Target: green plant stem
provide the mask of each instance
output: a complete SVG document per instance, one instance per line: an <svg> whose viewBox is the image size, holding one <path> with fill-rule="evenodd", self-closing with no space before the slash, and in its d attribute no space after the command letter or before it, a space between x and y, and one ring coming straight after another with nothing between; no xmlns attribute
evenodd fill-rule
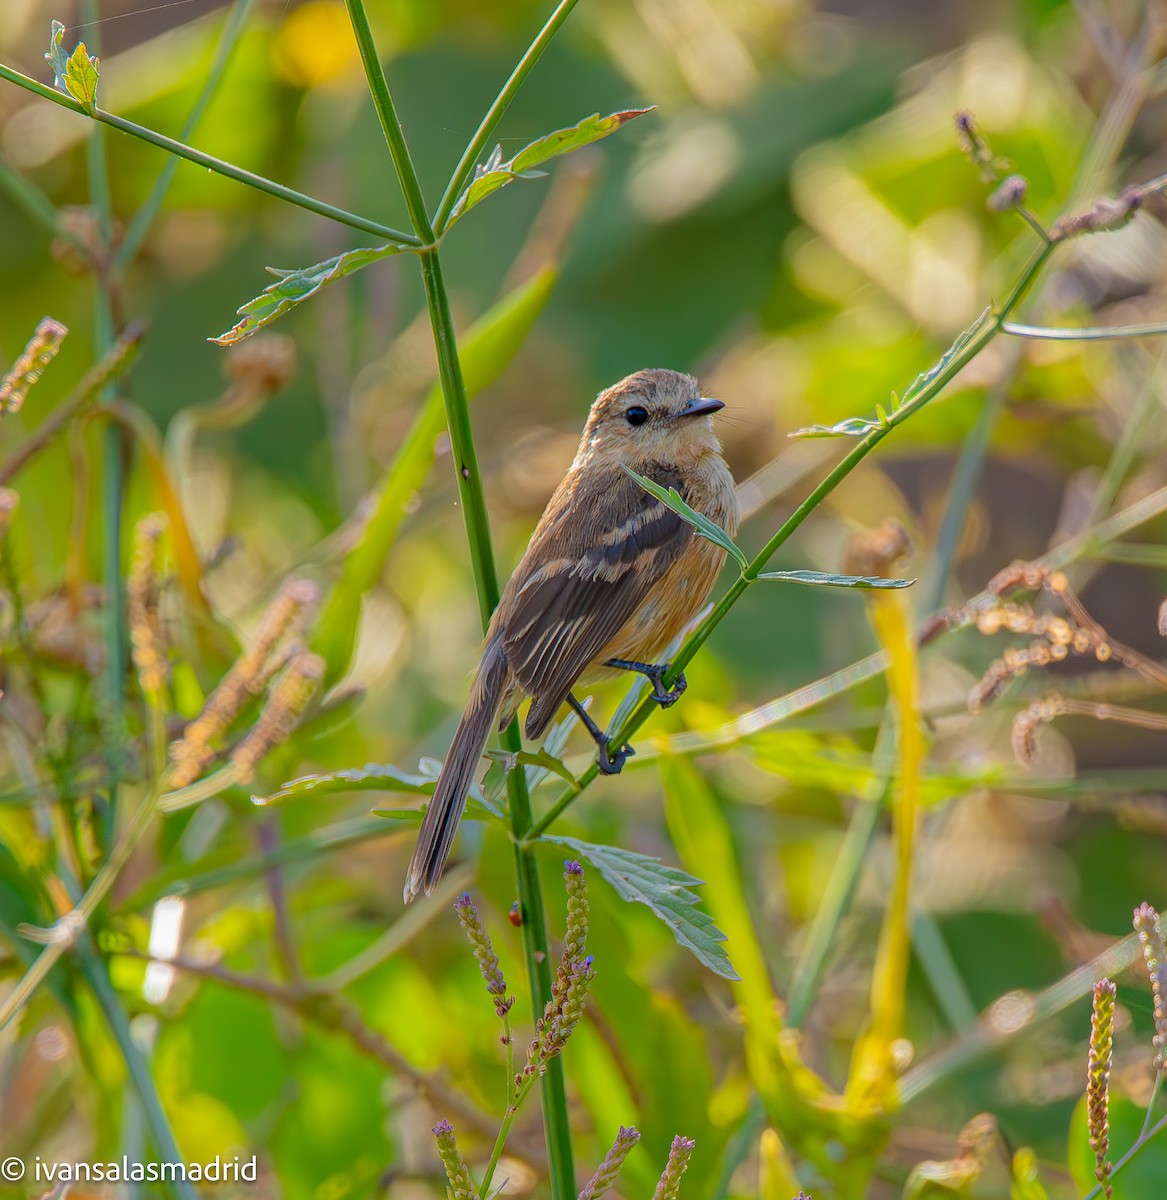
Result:
<svg viewBox="0 0 1167 1200"><path fill-rule="evenodd" d="M513 1102L509 1104L500 1125L498 1133L492 1148L491 1156L484 1173L478 1192L480 1200L485 1200L489 1193L490 1185L509 1136L520 1106L529 1093L532 1080L529 1076L516 1093Z"/></svg>
<svg viewBox="0 0 1167 1200"><path fill-rule="evenodd" d="M344 0L358 46L368 85L414 230L420 240L427 245L433 242L433 235L417 175L374 42L363 0Z"/></svg>
<svg viewBox="0 0 1167 1200"><path fill-rule="evenodd" d="M84 932L88 922L117 879L155 816L157 793L155 788L148 795L115 845L108 858L94 877L85 893L70 912L60 919L43 938L47 943L15 988L5 997L0 1009L0 1032L25 1006L54 965Z"/></svg>
<svg viewBox="0 0 1167 1200"><path fill-rule="evenodd" d="M448 183L433 220L432 227L434 235L440 238L446 230L450 216L465 185L472 173L478 159L522 84L576 4L578 0L562 0L531 44L498 94L476 132L464 151Z"/></svg>
<svg viewBox="0 0 1167 1200"><path fill-rule="evenodd" d="M43 191L0 159L0 188L7 193L12 201L51 235L65 238L77 250L87 253L81 238L75 233L60 228L57 211L51 200Z"/></svg>
<svg viewBox="0 0 1167 1200"><path fill-rule="evenodd" d="M811 926L805 947L798 961L788 995L786 1025L798 1029L806 1018L836 942L837 929L851 905L881 817L892 791L892 777L889 773L877 796L865 798L856 807Z"/></svg>
<svg viewBox="0 0 1167 1200"><path fill-rule="evenodd" d="M469 416L468 398L457 348L456 334L440 263L419 182L371 34L363 0L345 0L377 112L417 238L425 245L419 256L443 394L452 455L467 534L482 624L485 631L500 596L486 505ZM537 862L526 840L531 826L530 802L523 771L510 771L507 780L524 946L534 1019L538 1019L551 995L550 947ZM553 1200L568 1200L575 1193L570 1128L562 1061L558 1056L549 1063L541 1082L543 1114ZM521 737L514 721L503 735L503 746L513 753L521 748Z"/></svg>
<svg viewBox="0 0 1167 1200"><path fill-rule="evenodd" d="M1114 1164L1109 1173L1106 1186L1099 1182L1082 1200L1097 1200L1125 1167L1133 1160L1152 1139L1155 1135L1167 1128L1167 1115L1149 1129L1142 1133L1128 1151Z"/></svg>
<svg viewBox="0 0 1167 1200"><path fill-rule="evenodd" d="M276 198L359 230L414 249L423 245L420 238L329 204L248 171L121 117L98 108L91 118L212 171ZM81 104L70 97L0 63L0 78L83 116L89 116Z"/></svg>
<svg viewBox="0 0 1167 1200"><path fill-rule="evenodd" d="M1167 334L1167 323L1070 328L1045 327L1005 322L1001 328L1001 332L1016 337L1037 340L1078 341L1119 340Z"/></svg>
<svg viewBox="0 0 1167 1200"><path fill-rule="evenodd" d="M88 934L84 934L77 947L81 968L117 1043L159 1155L164 1162L179 1163L183 1161L146 1060L134 1039L128 1018L110 981L106 967L89 941ZM186 1200L198 1200L197 1192L184 1178L167 1181L172 1194Z"/></svg>
<svg viewBox="0 0 1167 1200"><path fill-rule="evenodd" d="M102 558L102 574L105 587L106 697L106 742L105 753L109 774L109 803L105 815L107 840L112 842L116 824L117 797L122 769L124 692L127 641L124 624L125 594L121 566L124 477L121 430L111 425L103 433L102 515L104 531ZM103 360L110 354L118 332L115 310L118 287L117 273L108 260L113 236L113 212L104 129L93 125L86 143L89 197L97 221L99 244L94 303L96 359ZM98 0L81 0L80 15L85 23L93 25L96 36L100 17ZM115 397L115 385L107 380L98 392L99 403L108 404ZM93 53L100 53L100 44L93 36Z"/></svg>
<svg viewBox="0 0 1167 1200"><path fill-rule="evenodd" d="M222 30L211 66L201 91L180 132L180 140L186 142L193 134L219 86L254 0L235 0ZM158 211L177 170L180 159L172 156L167 158L146 199L135 213L117 249L113 260L115 268L122 268L133 259Z"/></svg>
<svg viewBox="0 0 1167 1200"><path fill-rule="evenodd" d="M1048 1019L1090 993L1095 980L1104 977L1112 978L1138 960L1141 950L1137 936L1131 933L1087 963L1075 969L1054 984L1034 994L1008 997L1008 1013L994 1005L980 1018L975 1026L960 1035L949 1045L910 1069L900 1081L898 1092L901 1103L906 1105L941 1084L948 1082L960 1071L1003 1046L1038 1023Z"/></svg>

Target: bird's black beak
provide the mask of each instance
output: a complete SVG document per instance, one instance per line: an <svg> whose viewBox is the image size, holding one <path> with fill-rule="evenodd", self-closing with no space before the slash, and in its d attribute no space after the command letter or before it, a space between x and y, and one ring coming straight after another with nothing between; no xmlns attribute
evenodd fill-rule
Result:
<svg viewBox="0 0 1167 1200"><path fill-rule="evenodd" d="M687 417L705 415L710 415L725 407L723 402L714 398L698 397L692 401L681 411L680 416Z"/></svg>

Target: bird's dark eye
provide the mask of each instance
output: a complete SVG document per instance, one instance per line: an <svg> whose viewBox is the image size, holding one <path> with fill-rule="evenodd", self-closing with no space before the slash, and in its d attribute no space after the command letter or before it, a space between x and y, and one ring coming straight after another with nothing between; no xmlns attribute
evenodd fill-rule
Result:
<svg viewBox="0 0 1167 1200"><path fill-rule="evenodd" d="M628 422L634 426L641 426L648 420L649 416L647 409L641 406L632 406L627 409L625 415Z"/></svg>

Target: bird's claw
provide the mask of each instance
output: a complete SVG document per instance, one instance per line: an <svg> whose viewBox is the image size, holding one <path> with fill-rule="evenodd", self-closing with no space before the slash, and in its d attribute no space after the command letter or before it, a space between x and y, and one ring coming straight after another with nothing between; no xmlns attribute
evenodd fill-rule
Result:
<svg viewBox="0 0 1167 1200"><path fill-rule="evenodd" d="M597 759L598 766L601 773L607 775L618 775L624 767L626 759L635 755L635 750L630 744L626 744L622 749L618 749L613 753L610 749L609 741L606 737L603 743L599 748Z"/></svg>
<svg viewBox="0 0 1167 1200"><path fill-rule="evenodd" d="M666 688L663 680L669 669L669 664L654 664L624 659L609 659L605 665L636 672L645 676L651 681L653 688L652 698L663 708L667 708L676 703L685 692L687 684L684 674L680 673L671 688Z"/></svg>
<svg viewBox="0 0 1167 1200"><path fill-rule="evenodd" d="M664 687L662 677L666 668L661 667L659 675L651 676L654 687L653 698L662 708L669 708L678 701L687 689L687 681L683 672L679 674L672 687L668 689Z"/></svg>

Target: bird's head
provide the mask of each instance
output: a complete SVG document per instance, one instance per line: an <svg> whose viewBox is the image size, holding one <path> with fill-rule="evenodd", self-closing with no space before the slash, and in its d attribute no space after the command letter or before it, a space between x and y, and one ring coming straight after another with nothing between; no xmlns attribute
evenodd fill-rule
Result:
<svg viewBox="0 0 1167 1200"><path fill-rule="evenodd" d="M633 467L639 462L679 463L721 450L713 428L712 415L725 406L721 401L702 396L695 379L685 374L666 369L646 369L634 373L600 393L591 407L580 450L590 456L610 456Z"/></svg>

